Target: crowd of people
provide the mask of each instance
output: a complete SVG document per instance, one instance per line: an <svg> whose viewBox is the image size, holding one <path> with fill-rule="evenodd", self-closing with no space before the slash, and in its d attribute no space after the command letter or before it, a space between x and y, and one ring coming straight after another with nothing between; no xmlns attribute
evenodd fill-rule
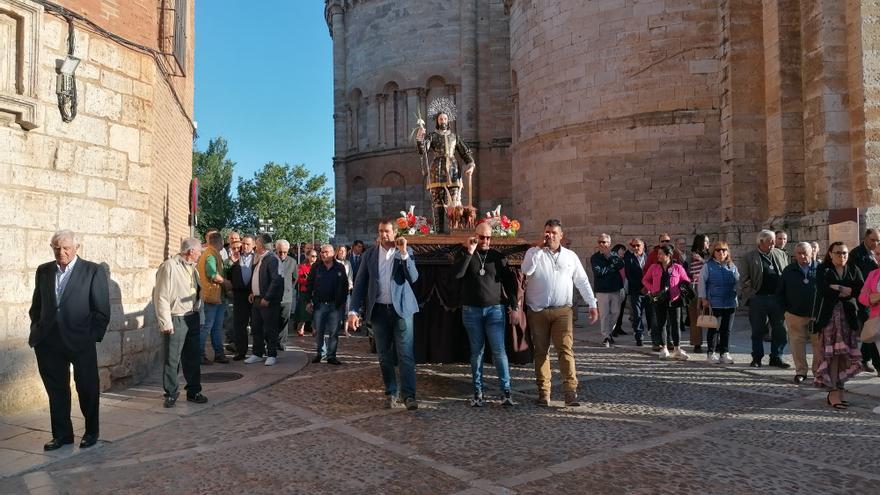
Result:
<svg viewBox="0 0 880 495"><path fill-rule="evenodd" d="M579 406L573 330L575 287L585 302L591 324L599 321L604 346L611 347L625 331L621 324L628 298L635 346L642 346L646 330L660 358L686 360L691 356L682 347L682 328L689 327L693 354L705 352L708 363L732 364L730 336L736 309L745 306L751 329L751 367L763 367L765 340L770 342L769 366L789 369L781 355L789 344L795 368L794 383L804 383L812 373L812 383L828 391L826 403L836 409L847 409L845 382L860 372L880 372L880 355L874 342L860 342L860 329L869 318L880 318L880 231L868 228L858 246L832 241L823 256L815 242L798 242L788 255L786 232L761 230L754 246L735 263L728 242L697 234L689 251L665 232L649 252L642 238L612 246L611 235L601 234L589 263L594 276L595 293L577 253L563 246L562 224L557 220L547 220L542 239L526 251L520 268L526 282L523 292L506 257L492 247L492 230L482 223L458 252L453 271L461 283L462 322L469 336L473 407L484 406L483 357L488 343L498 376L501 405L515 406L504 342L507 324L526 324L531 339L539 406L551 405L550 346L556 350L565 406ZM315 353L310 362L338 365L339 335L358 331L368 321L376 346L387 408L417 409L412 316L420 310L412 288L419 275L412 251L390 218L379 221L376 244L366 251L361 240L348 247L304 245L294 260L287 240L272 241L269 235L243 235L210 230L203 239L183 238L178 253L158 266L152 300L162 337L164 407L174 407L179 396L178 375L182 367L187 402L207 403L200 384L200 366L230 362L225 350L246 364L275 365L288 340L288 326L300 336L312 331ZM32 306L30 344L35 350L40 374L49 396L53 440L43 446L48 452L73 442L68 381L71 367L86 427L79 447L86 448L97 443L99 386L95 342L101 342L111 318L106 268L76 256L79 245L75 233L62 229L50 239L55 259L38 267ZM224 342L223 321L232 319ZM806 344L812 347L812 362L808 364ZM209 337L213 354L205 353Z"/></svg>
<svg viewBox="0 0 880 495"><path fill-rule="evenodd" d="M734 364L730 351L730 336L736 309L742 306L747 310L751 332L751 367L759 368L764 365L764 341L770 341L769 366L785 369L792 367L781 358L787 344L790 348L795 367L794 382L800 384L812 373L814 384L828 390L827 403L837 409L846 409L845 382L862 371L873 373L880 369L880 356L873 342L859 342L860 329L869 316L880 316L880 236L877 229L868 229L859 245L850 249L845 242L833 241L823 255L816 242L797 242L791 255L786 251L787 232L764 230L757 235L755 248L746 251L738 262L734 262L728 243L722 240L711 242L706 235L695 235L689 254L673 245L669 234L662 234L650 253L646 253L644 240L637 238L629 240L629 249L622 245L611 246L611 237L605 233L598 237L596 252L590 258L599 304L602 337L606 346L614 346L614 337L627 333L619 326L627 296L630 301L630 317L636 346L642 346L645 329L649 331L654 351L662 358L686 360L691 357L680 346L681 327L688 325L694 354L705 351L708 363ZM807 362L807 343L812 348L812 365ZM702 330L706 330L704 350Z"/></svg>

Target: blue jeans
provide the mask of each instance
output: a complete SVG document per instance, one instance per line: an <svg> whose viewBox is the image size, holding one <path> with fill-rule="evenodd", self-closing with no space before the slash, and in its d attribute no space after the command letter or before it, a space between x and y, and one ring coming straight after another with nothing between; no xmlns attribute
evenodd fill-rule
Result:
<svg viewBox="0 0 880 495"><path fill-rule="evenodd" d="M468 306L462 306L462 320L469 337L472 380L475 392L482 394L483 356L487 339L491 349L494 362L501 386L502 391L510 391L510 377L508 361L505 348L505 340L506 316L504 307L500 304L486 307Z"/></svg>
<svg viewBox="0 0 880 495"><path fill-rule="evenodd" d="M336 358L338 342L338 331L339 333L338 320L339 310L331 303L317 303L314 305L313 322L317 356L321 356L324 348L324 342L325 334L327 338L326 353L325 358Z"/></svg>
<svg viewBox="0 0 880 495"><path fill-rule="evenodd" d="M398 315L392 305L375 303L371 313L371 323L379 360L380 368L385 388L385 395L398 395L398 381L394 366L399 366L400 383L402 398L415 397L416 377L413 347L413 317L403 318Z"/></svg>
<svg viewBox="0 0 880 495"><path fill-rule="evenodd" d="M207 303L203 305L204 321L200 328L199 337L199 347L202 357L205 357L205 344L209 331L211 335L211 341L215 356L224 356L222 337L223 339L222 328L225 311L225 304L209 304Z"/></svg>

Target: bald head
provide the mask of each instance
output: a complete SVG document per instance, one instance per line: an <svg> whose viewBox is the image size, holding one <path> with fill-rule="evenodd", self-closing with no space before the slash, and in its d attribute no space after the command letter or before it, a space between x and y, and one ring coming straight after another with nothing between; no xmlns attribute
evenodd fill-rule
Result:
<svg viewBox="0 0 880 495"><path fill-rule="evenodd" d="M477 248L482 251L485 251L489 249L491 245L491 241L492 231L491 226L487 223L481 223L476 226L475 231L475 236L477 240Z"/></svg>

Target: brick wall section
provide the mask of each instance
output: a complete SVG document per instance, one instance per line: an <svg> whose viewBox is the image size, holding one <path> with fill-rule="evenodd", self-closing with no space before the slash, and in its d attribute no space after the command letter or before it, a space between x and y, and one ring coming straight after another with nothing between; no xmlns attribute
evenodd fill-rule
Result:
<svg viewBox="0 0 880 495"><path fill-rule="evenodd" d="M766 134L767 144L767 170L768 206L770 215L784 215L804 212L804 182L803 111L799 6L797 0L773 0L764 2L763 9Z"/></svg>
<svg viewBox="0 0 880 495"><path fill-rule="evenodd" d="M130 49L76 24L76 55L83 60L77 70L78 114L71 124L60 119L55 92L55 61L66 54L67 25L54 15L44 14L41 19L38 99L40 117L34 130L26 131L0 111L0 232L14 248L1 262L0 278L6 286L21 289L0 294L0 351L5 356L0 367L0 413L45 403L45 396L27 340L29 332L28 310L34 285L34 269L52 258L48 243L53 231L68 227L79 234L82 258L106 264L110 274L111 324L104 341L98 345L98 362L102 388L139 380L156 367L160 340L154 325L150 300L156 266L178 245L179 239L187 234L187 186L191 173L191 129L188 119L177 106L151 55ZM83 1L79 11L97 16L95 22L112 21L113 16L103 17L91 10L96 4ZM190 88L183 98L191 115L192 81L177 81L181 88ZM157 33L156 25L141 25L144 32ZM188 59L192 61L192 42Z"/></svg>
<svg viewBox="0 0 880 495"><path fill-rule="evenodd" d="M877 205L880 201L880 114L880 47L877 42L880 38L880 25L876 22L880 14L880 6L875 2L847 2L847 54L851 149L853 183L855 202L860 205Z"/></svg>
<svg viewBox="0 0 880 495"><path fill-rule="evenodd" d="M661 230L688 237L695 232L717 233L721 222L718 212L719 182L718 113L717 6L715 2L627 1L581 2L532 2L516 0L511 7L511 68L517 74L518 129L513 148L513 186L514 208L523 213L527 231L538 232L547 218L561 218L574 247L593 248L595 235L602 232L626 236L640 235L651 241Z"/></svg>

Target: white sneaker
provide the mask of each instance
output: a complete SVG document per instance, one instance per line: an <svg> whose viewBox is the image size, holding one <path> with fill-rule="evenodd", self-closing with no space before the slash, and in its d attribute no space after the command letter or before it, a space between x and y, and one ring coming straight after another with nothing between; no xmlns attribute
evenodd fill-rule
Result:
<svg viewBox="0 0 880 495"><path fill-rule="evenodd" d="M722 354L721 359L721 363L726 364L734 364L734 361L729 352L726 352Z"/></svg>
<svg viewBox="0 0 880 495"><path fill-rule="evenodd" d="M277 361L276 357L268 357L265 362L265 366L271 366L275 365Z"/></svg>
<svg viewBox="0 0 880 495"><path fill-rule="evenodd" d="M251 364L258 363L264 361L264 359L262 356L252 355L244 360L245 365L246 364Z"/></svg>
<svg viewBox="0 0 880 495"><path fill-rule="evenodd" d="M707 357L707 362L708 362L712 364L718 364L720 361L720 357L717 353L713 352L712 354Z"/></svg>
<svg viewBox="0 0 880 495"><path fill-rule="evenodd" d="M685 361L689 359L689 355L683 350L679 347L676 347L670 357L673 359Z"/></svg>
<svg viewBox="0 0 880 495"><path fill-rule="evenodd" d="M668 350L664 345L660 350L659 354L659 358L662 359L667 359L671 356Z"/></svg>

